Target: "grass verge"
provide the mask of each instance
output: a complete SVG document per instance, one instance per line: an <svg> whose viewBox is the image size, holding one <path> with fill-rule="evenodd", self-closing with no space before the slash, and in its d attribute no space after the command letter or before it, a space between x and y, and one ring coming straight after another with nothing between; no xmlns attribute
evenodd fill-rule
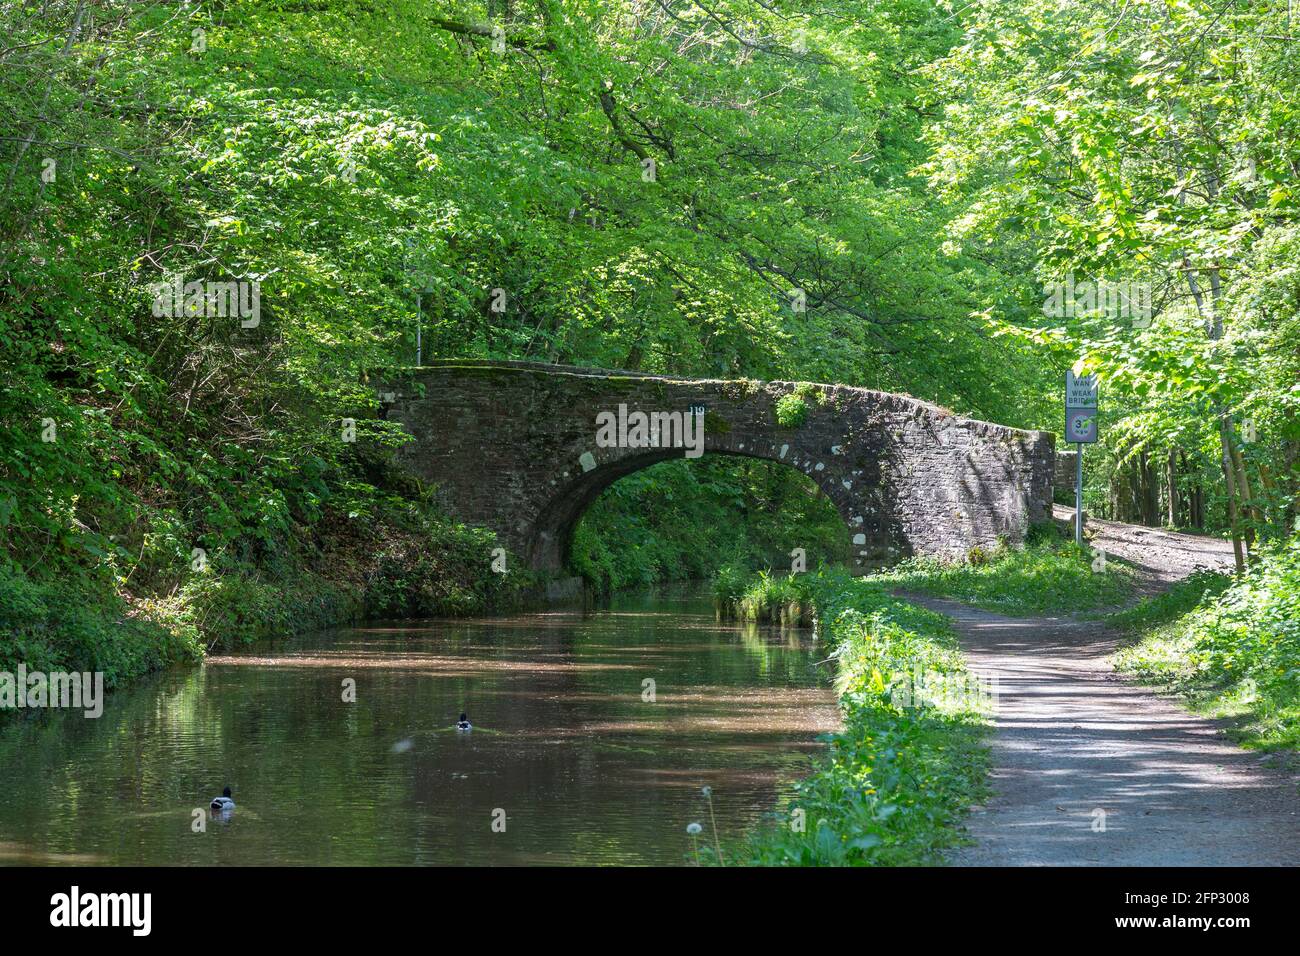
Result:
<svg viewBox="0 0 1300 956"><path fill-rule="evenodd" d="M752 602L773 605L790 597L816 608L819 632L837 666L836 686L844 720L843 730L826 738L827 750L818 757L811 775L796 785L774 821L755 832L739 852L729 851L727 861L756 865L912 865L936 863L942 851L961 843L961 821L968 807L984 800L988 758L984 709L988 699L973 682L946 617L891 597L879 581L852 578L842 571L821 571L792 578L761 577L742 586L734 575L719 580L719 597L745 593Z"/></svg>
<svg viewBox="0 0 1300 956"><path fill-rule="evenodd" d="M1261 553L1258 562L1241 578L1201 572L1179 583L1167 592L1111 617L1110 622L1129 636L1131 642L1115 656L1118 671L1182 697L1191 709L1205 716L1230 719L1234 739L1247 747L1269 750L1293 750L1300 746L1300 541L1299 537Z"/></svg>
<svg viewBox="0 0 1300 956"><path fill-rule="evenodd" d="M875 577L891 590L911 591L958 600L992 611L1014 616L1083 612L1123 604L1133 593L1132 571L1114 561L1101 562L1088 551L1063 538L1052 526L1037 527L1024 548L999 547L991 551L974 548L965 562L947 563L921 558L906 561Z"/></svg>

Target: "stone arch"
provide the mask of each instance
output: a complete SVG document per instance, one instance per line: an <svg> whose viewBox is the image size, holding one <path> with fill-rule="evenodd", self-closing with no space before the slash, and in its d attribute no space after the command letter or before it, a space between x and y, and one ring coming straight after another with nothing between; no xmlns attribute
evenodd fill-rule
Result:
<svg viewBox="0 0 1300 956"><path fill-rule="evenodd" d="M680 449L653 449L623 456L575 476L566 484L556 488L554 496L541 510L528 537L526 557L530 567L538 570L555 571L567 566L574 528L582 516L603 491L622 478L660 463L682 457ZM816 485L833 505L844 526L847 543L856 550L857 546L865 543L864 517L854 514L855 506L844 489L836 486L826 469L800 469L795 461L783 461L771 454L723 450L715 450L711 453L774 462L801 472Z"/></svg>
<svg viewBox="0 0 1300 956"><path fill-rule="evenodd" d="M961 418L942 408L906 396L839 385L680 378L533 363L448 360L397 375L379 388L384 418L399 423L413 439L396 454L397 463L431 486L444 510L463 521L493 529L504 544L538 570L557 571L562 565L573 524L598 493L618 478L683 453L681 448L599 447L596 441L596 415L616 409L682 412L703 405L704 453L736 455L780 461L804 472L826 492L849 528L853 571L859 574L907 555L964 556L972 547L1020 541L1031 523L1050 518L1054 437ZM793 393L805 401L806 419L792 427L782 426L776 414L776 401Z"/></svg>

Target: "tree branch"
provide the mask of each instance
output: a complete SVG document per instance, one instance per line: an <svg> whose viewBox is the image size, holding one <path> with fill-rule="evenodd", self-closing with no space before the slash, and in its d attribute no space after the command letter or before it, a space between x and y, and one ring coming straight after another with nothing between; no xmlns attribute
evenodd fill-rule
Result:
<svg viewBox="0 0 1300 956"><path fill-rule="evenodd" d="M454 34L471 37L494 38L494 28L485 24L468 24L436 17L430 17L431 22L441 28ZM554 51L556 47L554 41L548 38L540 41L536 41L522 37L517 36L504 38L508 45L520 49Z"/></svg>
<svg viewBox="0 0 1300 956"><path fill-rule="evenodd" d="M617 113L617 105L613 97L613 81L606 80L603 88L599 92L599 99L603 110L616 136L622 145L643 161L649 158L648 151L628 135Z"/></svg>

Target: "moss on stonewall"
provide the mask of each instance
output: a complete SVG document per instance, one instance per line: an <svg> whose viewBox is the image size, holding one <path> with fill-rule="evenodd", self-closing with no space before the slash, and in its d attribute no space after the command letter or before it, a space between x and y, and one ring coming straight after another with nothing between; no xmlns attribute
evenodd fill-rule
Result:
<svg viewBox="0 0 1300 956"><path fill-rule="evenodd" d="M704 418L705 433L722 434L728 434L731 430L731 425L725 418L712 411L706 411Z"/></svg>

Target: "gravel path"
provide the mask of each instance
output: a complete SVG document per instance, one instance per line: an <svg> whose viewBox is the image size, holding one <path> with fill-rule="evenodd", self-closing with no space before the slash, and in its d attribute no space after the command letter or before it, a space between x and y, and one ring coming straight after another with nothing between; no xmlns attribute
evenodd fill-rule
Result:
<svg viewBox="0 0 1300 956"><path fill-rule="evenodd" d="M1118 557L1133 565L1139 575L1139 593L1149 594L1160 590L1200 569L1231 570L1234 564L1232 542L1222 539L1088 518L1085 513L1085 539L1090 546L1104 550L1109 557ZM1053 516L1057 524L1073 529L1074 508L1054 505Z"/></svg>
<svg viewBox="0 0 1300 956"><path fill-rule="evenodd" d="M998 682L990 803L974 810L967 825L976 845L955 851L949 862L958 865L1112 865L1116 866L1300 865L1300 798L1294 777L1268 764L1266 757L1233 746L1214 722L1191 715L1176 704L1116 675L1108 661L1116 646L1115 637L1099 625L1068 618L1011 618L948 601L910 596L908 598L952 616L973 670ZM1183 576L1198 566L1231 564L1231 548L1210 539L1096 522L1094 545L1140 564L1139 572L1153 588Z"/></svg>

